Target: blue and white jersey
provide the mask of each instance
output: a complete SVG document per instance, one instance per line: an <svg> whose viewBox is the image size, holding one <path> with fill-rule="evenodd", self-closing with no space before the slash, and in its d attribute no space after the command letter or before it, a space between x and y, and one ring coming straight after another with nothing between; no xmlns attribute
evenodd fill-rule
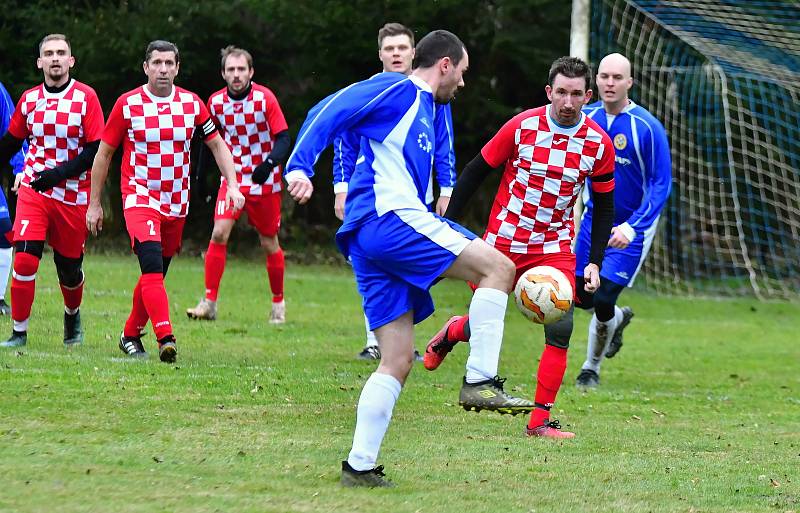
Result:
<svg viewBox="0 0 800 513"><path fill-rule="evenodd" d="M9 94L1 82L0 85L0 137L4 136L8 129L11 117L15 109L15 107ZM28 146L27 141L23 141L22 149L13 156L9 162L15 175L23 171L25 155Z"/></svg>
<svg viewBox="0 0 800 513"><path fill-rule="evenodd" d="M632 102L617 116L606 115L602 100L584 107L584 112L604 129L612 140L616 151L614 176L615 184L615 225L629 230L625 225L629 226L638 238L654 228L671 190L671 155L665 130L662 124L645 109ZM584 196L586 209L585 221L591 218L592 210L591 187L586 187L588 199ZM591 229L591 223L583 222L580 230Z"/></svg>
<svg viewBox="0 0 800 513"><path fill-rule="evenodd" d="M436 139L435 124L435 103L430 85L417 77L386 71L364 81L353 84L325 98L310 111L298 135L297 143L286 165L285 174L300 171L310 178L314 176L313 167L322 151L339 135L347 131L359 138L359 155L348 188L347 216L337 234L337 240L344 254L348 254L345 241L347 234L365 223L378 218L391 211L408 210L428 211L427 194L434 164Z"/></svg>
<svg viewBox="0 0 800 513"><path fill-rule="evenodd" d="M434 119L434 128L436 135L436 140L434 150L434 168L437 182L440 188L440 194L444 196L450 196L456 180L454 141L451 104L435 104ZM347 192L350 179L355 169L356 163L364 157L359 153L360 147L360 138L350 131L346 131L336 138L333 143L333 184L335 193ZM430 205L433 201L433 181L431 177L426 195L426 202Z"/></svg>

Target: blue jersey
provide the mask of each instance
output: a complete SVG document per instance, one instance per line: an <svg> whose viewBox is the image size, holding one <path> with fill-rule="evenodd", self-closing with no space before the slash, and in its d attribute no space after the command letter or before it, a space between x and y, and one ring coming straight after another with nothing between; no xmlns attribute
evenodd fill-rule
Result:
<svg viewBox="0 0 800 513"><path fill-rule="evenodd" d="M436 104L434 114L434 128L436 135L436 140L434 148L434 168L437 182L441 190L449 194L455 185L456 177L454 143L452 115L450 104ZM360 140L353 132L348 131L335 138L333 145L334 154L333 161L333 177L334 193L347 192L349 182L358 161L362 157L359 152L360 148ZM433 201L432 178L426 193L426 202L430 205Z"/></svg>
<svg viewBox="0 0 800 513"><path fill-rule="evenodd" d="M601 100L584 107L584 112L604 129L612 140L616 151L614 176L615 184L615 226L628 224L640 238L654 227L665 204L671 190L671 156L664 126L645 109L632 102L610 122ZM586 220L591 219L592 211L591 187L586 187L590 197L586 202ZM583 222L580 230L591 229L591 223Z"/></svg>
<svg viewBox="0 0 800 513"><path fill-rule="evenodd" d="M430 86L420 78L386 71L364 81L353 84L325 98L310 111L298 135L297 143L287 163L285 173L300 171L310 178L314 175L313 167L322 151L344 132L350 132L359 139L359 156L349 184L347 210L347 216L337 234L337 240L344 254L348 257L347 235L362 225L378 218L391 211L411 210L428 211L426 198L434 164L436 139L435 124L436 107Z"/></svg>
<svg viewBox="0 0 800 513"><path fill-rule="evenodd" d="M0 137L4 136L8 129L11 117L15 109L15 107L9 94L1 82L0 85ZM22 172L24 168L24 157L27 150L27 141L24 141L22 147L19 152L14 155L9 162L15 175Z"/></svg>

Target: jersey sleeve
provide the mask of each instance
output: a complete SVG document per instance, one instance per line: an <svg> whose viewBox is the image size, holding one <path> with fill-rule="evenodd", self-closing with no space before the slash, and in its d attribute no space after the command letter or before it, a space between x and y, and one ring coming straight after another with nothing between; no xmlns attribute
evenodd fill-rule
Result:
<svg viewBox="0 0 800 513"><path fill-rule="evenodd" d="M456 180L453 126L452 121L452 114L450 104L436 104L435 126L436 144L434 166L437 181L440 188L440 193L446 196L450 195L455 184Z"/></svg>
<svg viewBox="0 0 800 513"><path fill-rule="evenodd" d="M104 127L104 119L102 110L96 93L92 90L87 99L87 111L83 121L83 127L86 142L95 142L102 138Z"/></svg>
<svg viewBox="0 0 800 513"><path fill-rule="evenodd" d="M519 114L504 124L500 129L482 149L481 154L488 165L492 168L496 168L500 166L512 156L516 143L516 133L520 125Z"/></svg>
<svg viewBox="0 0 800 513"><path fill-rule="evenodd" d="M199 128L202 132L204 141L209 141L218 135L217 127L208 109L205 104L199 97L195 96L195 99L199 108L198 114L195 119L195 126Z"/></svg>
<svg viewBox="0 0 800 513"><path fill-rule="evenodd" d="M119 147L127 133L127 122L124 117L123 108L125 101L124 97L120 97L115 103L109 116L104 129L101 140L105 143L114 148Z"/></svg>
<svg viewBox="0 0 800 513"><path fill-rule="evenodd" d="M598 150L599 154L590 173L592 192L607 193L614 190L614 179L615 153L613 145L609 136L604 132L602 132L602 138L600 146Z"/></svg>
<svg viewBox="0 0 800 513"><path fill-rule="evenodd" d="M264 92L266 100L267 118L271 134L276 134L284 131L288 129L288 125L286 121L278 100L272 91L268 88L264 88Z"/></svg>
<svg viewBox="0 0 800 513"><path fill-rule="evenodd" d="M355 83L325 98L311 109L299 132L296 145L288 160L284 174L299 171L312 178L314 174L313 168L322 151L342 132L350 130L358 137L363 136L376 140L382 140L389 134L396 124L396 113L405 111L416 99L417 91L416 87L407 85L407 78L392 83L382 77L378 76L364 81Z"/></svg>
<svg viewBox="0 0 800 513"><path fill-rule="evenodd" d="M630 217L626 222L638 233L642 233L648 230L657 220L670 194L672 178L672 170L670 150L665 130L661 124L657 123L651 126L649 131L641 135L640 146L644 149L643 153L645 157L644 170L646 186L640 207Z"/></svg>
<svg viewBox="0 0 800 513"><path fill-rule="evenodd" d="M356 162L360 149L360 141L358 137L349 131L345 131L333 141L333 184L335 193L347 192L347 186L354 171Z"/></svg>

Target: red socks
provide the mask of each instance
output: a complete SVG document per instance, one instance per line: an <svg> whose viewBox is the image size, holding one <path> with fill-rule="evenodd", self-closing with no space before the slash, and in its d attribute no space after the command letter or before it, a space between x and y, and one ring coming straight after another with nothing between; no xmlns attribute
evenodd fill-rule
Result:
<svg viewBox="0 0 800 513"><path fill-rule="evenodd" d="M40 259L28 253L22 252L17 252L14 258L12 281L11 285L12 319L16 321L26 321L30 316L31 309L35 294L35 279L39 264Z"/></svg>
<svg viewBox="0 0 800 513"><path fill-rule="evenodd" d="M266 262L266 266L271 290L273 297L272 302L277 303L283 301L284 287L284 276L285 264L283 251L279 248L277 252L272 254L267 255Z"/></svg>
<svg viewBox="0 0 800 513"><path fill-rule="evenodd" d="M220 244L210 241L205 258L205 277L206 299L210 301L216 301L218 294L220 284L225 268L227 252L227 244Z"/></svg>
<svg viewBox="0 0 800 513"><path fill-rule="evenodd" d="M469 341L470 337L468 320L469 322L469 316L465 315L449 325L447 331L446 336L447 340L452 342L459 341Z"/></svg>
<svg viewBox="0 0 800 513"><path fill-rule="evenodd" d="M139 337L142 331L146 325L148 320L148 315L144 305L141 293L141 277L140 277L133 292L132 310L125 324L123 334L127 337Z"/></svg>
<svg viewBox="0 0 800 513"><path fill-rule="evenodd" d="M148 317L150 318L157 340L161 340L165 337L172 334L172 326L170 321L168 299L164 284L164 276L160 273L147 273L142 275L140 279L141 291L141 297Z"/></svg>
<svg viewBox="0 0 800 513"><path fill-rule="evenodd" d="M550 408L554 404L558 392L562 383L567 364L567 349L553 346L546 344L540 361L537 376L537 384L534 401L536 405L530 416L528 427L533 428L540 426L549 418Z"/></svg>
<svg viewBox="0 0 800 513"><path fill-rule="evenodd" d="M82 278L80 283L74 287L67 287L62 284L60 286L64 300L65 308L71 311L79 310L82 300L82 296L85 280Z"/></svg>

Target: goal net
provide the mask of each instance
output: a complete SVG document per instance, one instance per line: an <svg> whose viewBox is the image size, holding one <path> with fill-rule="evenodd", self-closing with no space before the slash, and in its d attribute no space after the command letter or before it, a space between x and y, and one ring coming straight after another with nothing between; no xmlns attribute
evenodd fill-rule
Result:
<svg viewBox="0 0 800 513"><path fill-rule="evenodd" d="M638 277L637 284L662 293L712 295L754 295L762 299L800 297L800 3L791 1L719 0L591 0L590 59L595 65L606 53L621 52L633 63L634 85L630 96L663 122L669 137L673 162L673 188L649 256Z"/></svg>

